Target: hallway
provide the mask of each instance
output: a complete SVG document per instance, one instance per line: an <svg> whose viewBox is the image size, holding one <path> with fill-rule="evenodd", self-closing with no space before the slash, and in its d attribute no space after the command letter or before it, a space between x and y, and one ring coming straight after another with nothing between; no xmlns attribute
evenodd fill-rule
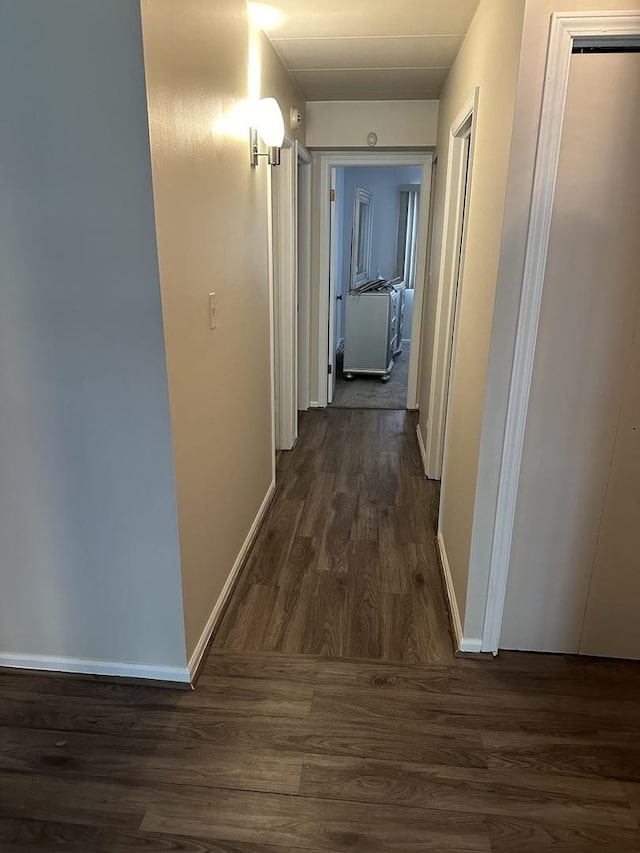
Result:
<svg viewBox="0 0 640 853"><path fill-rule="evenodd" d="M99 853L182 851L186 853L513 853L636 851L640 849L640 664L582 658L504 652L495 660L454 658L433 541L437 488L421 476L412 413L336 409L304 415L297 450L279 457L279 490L193 690L57 676L0 673L0 848L4 851L60 850Z"/></svg>
<svg viewBox="0 0 640 853"><path fill-rule="evenodd" d="M299 442L293 451L279 455L277 474L278 491L215 638L214 648L241 651L266 651L429 664L452 663L452 649L447 612L434 542L439 484L424 479L415 433L415 414L405 411L328 409L308 412L301 417Z"/></svg>

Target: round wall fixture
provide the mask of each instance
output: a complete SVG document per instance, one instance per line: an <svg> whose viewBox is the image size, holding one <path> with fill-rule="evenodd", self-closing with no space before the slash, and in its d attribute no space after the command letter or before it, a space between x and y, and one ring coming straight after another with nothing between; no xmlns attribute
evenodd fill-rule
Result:
<svg viewBox="0 0 640 853"><path fill-rule="evenodd" d="M378 137L376 133L372 132L368 134L367 139L367 143L369 147L375 147L378 141Z"/></svg>

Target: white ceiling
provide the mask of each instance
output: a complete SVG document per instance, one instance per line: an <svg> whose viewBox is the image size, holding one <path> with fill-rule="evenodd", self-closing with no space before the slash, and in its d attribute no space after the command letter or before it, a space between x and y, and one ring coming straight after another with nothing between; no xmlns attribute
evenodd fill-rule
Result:
<svg viewBox="0 0 640 853"><path fill-rule="evenodd" d="M438 97L480 0L342 0L264 0L282 16L278 24L267 29L267 34L307 100L425 99Z"/></svg>

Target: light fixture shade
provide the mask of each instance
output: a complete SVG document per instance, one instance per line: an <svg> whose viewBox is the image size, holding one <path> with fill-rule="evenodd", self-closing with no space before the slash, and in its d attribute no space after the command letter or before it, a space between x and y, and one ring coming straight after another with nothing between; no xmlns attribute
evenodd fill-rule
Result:
<svg viewBox="0 0 640 853"><path fill-rule="evenodd" d="M284 141L285 130L283 116L276 98L263 98L257 103L256 125L261 138L266 146L271 147L281 147Z"/></svg>

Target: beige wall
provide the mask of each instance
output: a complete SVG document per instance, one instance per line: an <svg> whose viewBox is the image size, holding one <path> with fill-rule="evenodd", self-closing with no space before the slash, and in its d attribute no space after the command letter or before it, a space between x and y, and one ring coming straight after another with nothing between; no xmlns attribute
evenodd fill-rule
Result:
<svg viewBox="0 0 640 853"><path fill-rule="evenodd" d="M307 134L307 147L329 149L368 148L367 137L372 131L378 135L377 148L427 147L435 145L438 119L438 100L387 101L325 101L309 102L307 106L308 123Z"/></svg>
<svg viewBox="0 0 640 853"><path fill-rule="evenodd" d="M285 119L292 105L304 112L304 102L263 34L250 35L244 0L142 0L142 13L159 260L168 368L188 656L192 654L272 480L271 396L267 251L267 166L249 167L247 125L233 119L247 94L278 97ZM209 329L208 293L215 290L218 309L216 330Z"/></svg>
<svg viewBox="0 0 640 853"><path fill-rule="evenodd" d="M482 630L496 507L499 473L524 262L526 239L550 20L552 12L640 9L640 0L579 0L527 0L523 32L520 72L518 80L506 198L503 236L498 275L489 362L486 379L485 399L470 561L468 602L474 600L473 611L467 613L467 623L472 636L478 636Z"/></svg>
<svg viewBox="0 0 640 853"><path fill-rule="evenodd" d="M476 128L473 175L468 206L465 270L462 283L456 358L452 369L450 413L447 426L448 460L443 476L446 483L441 510L441 526L460 613L464 619L480 437L484 400L484 391L502 227L511 132L525 0L482 0L444 89L440 103L438 143L438 161L431 280L437 281L444 214L444 188L450 128L454 119L477 85L480 89ZM427 421L431 354L427 345L421 366L420 423L423 432ZM425 341L432 341L436 287L428 288L425 312Z"/></svg>

